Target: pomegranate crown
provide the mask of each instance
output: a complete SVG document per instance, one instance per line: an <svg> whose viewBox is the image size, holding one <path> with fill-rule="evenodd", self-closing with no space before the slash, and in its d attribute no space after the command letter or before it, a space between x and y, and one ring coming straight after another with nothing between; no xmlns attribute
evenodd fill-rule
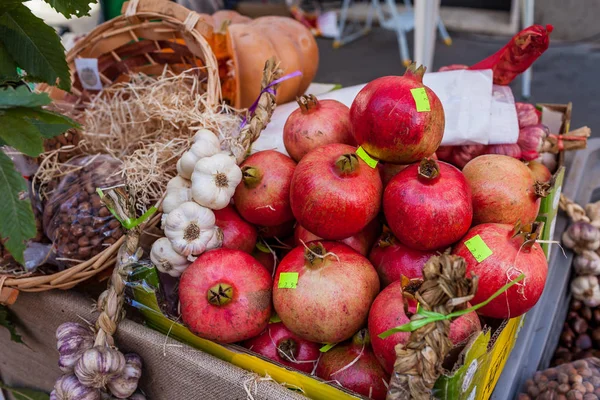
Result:
<svg viewBox="0 0 600 400"><path fill-rule="evenodd" d="M422 83L423 77L426 71L426 67L421 65L417 67L417 64L414 62L408 66L404 76L418 81Z"/></svg>
<svg viewBox="0 0 600 400"><path fill-rule="evenodd" d="M298 97L296 97L296 101L298 104L302 113L304 114L309 112L319 107L319 102L317 98L313 95L311 94L307 94L309 95L302 95Z"/></svg>

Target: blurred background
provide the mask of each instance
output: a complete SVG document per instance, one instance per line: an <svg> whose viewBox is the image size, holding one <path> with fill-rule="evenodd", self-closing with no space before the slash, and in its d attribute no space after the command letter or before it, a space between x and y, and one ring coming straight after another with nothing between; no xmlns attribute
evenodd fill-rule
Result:
<svg viewBox="0 0 600 400"><path fill-rule="evenodd" d="M523 86L521 76L511 84L516 99L532 102L557 103L573 102L572 126L590 126L593 136L600 136L600 102L596 97L598 85L595 75L600 57L600 29L595 20L600 11L600 1L554 0L440 0L439 16L442 23L436 33L432 62L433 70L452 64L472 64L498 51L515 34L530 23L554 25L550 47L533 65L530 84ZM251 17L274 15L292 16L314 26L320 53L320 63L315 82L332 83L348 86L367 82L380 76L402 74L405 68L403 62L407 57L414 60L414 14L410 0L351 1L305 0L268 1L244 0L178 0L182 5L201 13L212 13L221 9L232 9ZM41 0L33 0L26 4L39 16L62 32L67 47L73 35L87 32L99 23L120 13L123 0L101 0L94 8L91 16L67 21ZM394 27L379 25L378 11L387 22L395 16L405 31L404 47ZM372 16L372 29L360 35L370 16ZM342 19L345 23L344 33L340 35L339 29ZM354 32L359 32L358 37L351 39Z"/></svg>

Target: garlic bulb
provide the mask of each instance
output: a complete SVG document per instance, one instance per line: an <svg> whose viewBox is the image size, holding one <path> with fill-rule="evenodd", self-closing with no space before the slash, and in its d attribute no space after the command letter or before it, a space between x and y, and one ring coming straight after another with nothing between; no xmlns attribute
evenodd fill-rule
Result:
<svg viewBox="0 0 600 400"><path fill-rule="evenodd" d="M102 398L101 391L98 389L84 386L78 379L76 376L71 374L72 375L64 375L57 380L54 386L54 390L50 393L50 400L101 400Z"/></svg>
<svg viewBox="0 0 600 400"><path fill-rule="evenodd" d="M125 367L121 373L108 382L108 388L113 395L114 396L120 399L127 398L133 394L137 388L142 372L142 359L136 354L131 353L125 355L126 364Z"/></svg>
<svg viewBox="0 0 600 400"><path fill-rule="evenodd" d="M79 360L74 369L75 374L81 383L86 386L99 389L105 387L108 382L123 371L125 364L125 359L122 353L115 349L109 347L97 346L86 351Z"/></svg>
<svg viewBox="0 0 600 400"><path fill-rule="evenodd" d="M163 200L162 204L162 208L163 212L168 214L175 209L185 202L192 201L192 192L190 188L173 188L171 189L167 189L165 198Z"/></svg>
<svg viewBox="0 0 600 400"><path fill-rule="evenodd" d="M212 238L214 234L215 216L212 210L201 206L193 202L186 202L174 210L168 215L164 229L165 236L169 239L174 250L183 256L196 255L200 254L205 251L208 243Z"/></svg>
<svg viewBox="0 0 600 400"><path fill-rule="evenodd" d="M168 213L164 213L164 211L161 217L161 222L160 226L163 231L166 225L166 220L168 216Z"/></svg>
<svg viewBox="0 0 600 400"><path fill-rule="evenodd" d="M589 223L582 221L572 223L563 234L562 239L564 245L578 254L582 253L585 250L590 250L594 251L600 248L600 230Z"/></svg>
<svg viewBox="0 0 600 400"><path fill-rule="evenodd" d="M180 176L176 176L173 178L168 182L166 187L167 191L171 189L187 188L191 188L191 181Z"/></svg>
<svg viewBox="0 0 600 400"><path fill-rule="evenodd" d="M59 355L59 368L64 372L72 372L74 367L81 357L84 352L92 348L94 344L94 336L92 331L88 328L78 323L68 322L60 325L56 330L57 348Z"/></svg>
<svg viewBox="0 0 600 400"><path fill-rule="evenodd" d="M577 275L600 275L600 256L596 253L592 251L586 250L581 253L581 254L576 256L573 262L574 269Z"/></svg>
<svg viewBox="0 0 600 400"><path fill-rule="evenodd" d="M572 280L571 285L571 290L574 298L581 301L589 307L597 307L600 303L600 286L598 282L598 278L594 276L587 275L583 276L579 276Z"/></svg>
<svg viewBox="0 0 600 400"><path fill-rule="evenodd" d="M223 153L219 153L212 156L201 159L196 163L192 177L192 197L198 204L215 210L219 210L226 207L230 202L236 188L242 179L242 173L234 158L227 154Z"/></svg>
<svg viewBox="0 0 600 400"><path fill-rule="evenodd" d="M190 179L196 163L201 159L205 157L209 157L220 152L221 151L219 139L211 131L204 129L200 129L193 138L194 142L190 149L184 153L177 163L177 170L179 175L186 179Z"/></svg>
<svg viewBox="0 0 600 400"><path fill-rule="evenodd" d="M517 116L519 124L519 128L523 128L527 126L535 125L539 123L539 118L536 107L533 104L527 103L516 102L515 105L517 113Z"/></svg>
<svg viewBox="0 0 600 400"><path fill-rule="evenodd" d="M190 263L186 257L178 253L172 248L171 243L168 238L160 238L153 243L150 254L150 258L155 267L160 271L174 277L179 277L190 264Z"/></svg>
<svg viewBox="0 0 600 400"><path fill-rule="evenodd" d="M215 226L212 238L208 241L206 248L206 250L209 250L221 247L223 241L224 235L222 229L217 226Z"/></svg>

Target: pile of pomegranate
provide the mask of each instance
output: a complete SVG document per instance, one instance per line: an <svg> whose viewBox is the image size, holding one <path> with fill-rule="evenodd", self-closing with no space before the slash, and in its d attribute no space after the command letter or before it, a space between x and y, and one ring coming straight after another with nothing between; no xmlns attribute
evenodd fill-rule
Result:
<svg viewBox="0 0 600 400"><path fill-rule="evenodd" d="M382 77L366 85L349 108L333 100L318 101L313 95L299 99L300 108L289 116L282 135L289 157L274 150L254 152L241 165L243 177L234 194L232 204L214 214L223 234L223 248L204 252L183 272L179 284L181 319L196 335L223 343L236 343L280 364L329 381L373 399L383 399L396 356L395 346L408 343L409 333L398 332L381 340L380 333L408 322L417 309L414 291L419 286L424 264L433 256L447 251L465 258L469 273L480 278L477 294L470 304L479 304L522 273L525 278L483 307L451 322L450 339L455 346L465 346L485 325L498 326L490 320L517 317L535 305L543 292L548 267L543 251L535 241L541 227L534 223L540 204L540 176L549 181L549 174L536 164L527 165L515 158L500 154L476 155L460 169L435 157L444 132L444 111L438 98L422 81L424 69L410 66L404 76Z"/></svg>

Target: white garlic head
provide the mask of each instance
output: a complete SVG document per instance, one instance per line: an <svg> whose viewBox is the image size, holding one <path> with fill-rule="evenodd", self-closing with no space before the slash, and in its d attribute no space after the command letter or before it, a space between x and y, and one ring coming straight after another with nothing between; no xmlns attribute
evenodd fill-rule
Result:
<svg viewBox="0 0 600 400"><path fill-rule="evenodd" d="M205 157L209 157L220 152L220 144L219 140L214 133L206 129L202 129L198 131L194 137L194 142L189 150L183 154L177 163L177 170L179 175L186 179L190 179L196 163L201 159Z"/></svg>
<svg viewBox="0 0 600 400"><path fill-rule="evenodd" d="M84 352L92 348L94 344L94 335L92 330L78 323L68 322L60 325L56 330L57 348L59 355L59 368L64 372L72 372L76 364L82 356Z"/></svg>
<svg viewBox="0 0 600 400"><path fill-rule="evenodd" d="M178 253L185 256L202 254L205 251L208 243L213 237L214 233L215 219L214 213L209 209L192 202L186 202L168 214L164 229L165 236L169 239L174 250Z"/></svg>
<svg viewBox="0 0 600 400"><path fill-rule="evenodd" d="M600 257L597 253L593 251L585 250L580 254L575 257L573 263L574 269L577 275L600 275Z"/></svg>
<svg viewBox="0 0 600 400"><path fill-rule="evenodd" d="M202 158L196 163L192 177L192 198L200 205L216 210L222 209L229 205L236 188L242 179L242 172L235 160L231 155L224 153L219 153L210 157Z"/></svg>
<svg viewBox="0 0 600 400"><path fill-rule="evenodd" d="M563 234L562 239L564 245L579 254L586 250L597 250L600 246L600 230L591 224L584 221L579 221L570 225Z"/></svg>
<svg viewBox="0 0 600 400"><path fill-rule="evenodd" d="M129 398L136 390L138 386L138 383L142 373L142 360L137 354L131 353L125 355L126 364L124 369L120 374L109 381L107 387L114 396L120 399Z"/></svg>
<svg viewBox="0 0 600 400"><path fill-rule="evenodd" d="M571 285L571 290L574 298L581 301L589 307L595 307L600 305L600 285L596 276L588 275L579 276L572 280Z"/></svg>
<svg viewBox="0 0 600 400"><path fill-rule="evenodd" d="M169 213L178 207L185 202L192 201L192 192L190 188L170 188L172 189L167 189L165 197L162 203L162 207L163 213Z"/></svg>
<svg viewBox="0 0 600 400"><path fill-rule="evenodd" d="M102 346L96 346L85 352L79 360L74 369L75 374L81 383L86 386L99 389L105 387L109 381L122 372L125 366L125 359L122 353L113 348Z"/></svg>
<svg viewBox="0 0 600 400"><path fill-rule="evenodd" d="M62 375L56 382L53 390L50 395L50 400L102 400L102 395L100 389L84 386L75 375Z"/></svg>
<svg viewBox="0 0 600 400"><path fill-rule="evenodd" d="M150 254L150 258L155 267L160 271L174 277L179 277L190 264L186 256L184 256L176 252L172 247L171 243L168 238L160 238L153 243Z"/></svg>
<svg viewBox="0 0 600 400"><path fill-rule="evenodd" d="M191 188L191 181L182 177L178 175L169 180L166 187L167 191L170 189L185 188Z"/></svg>

